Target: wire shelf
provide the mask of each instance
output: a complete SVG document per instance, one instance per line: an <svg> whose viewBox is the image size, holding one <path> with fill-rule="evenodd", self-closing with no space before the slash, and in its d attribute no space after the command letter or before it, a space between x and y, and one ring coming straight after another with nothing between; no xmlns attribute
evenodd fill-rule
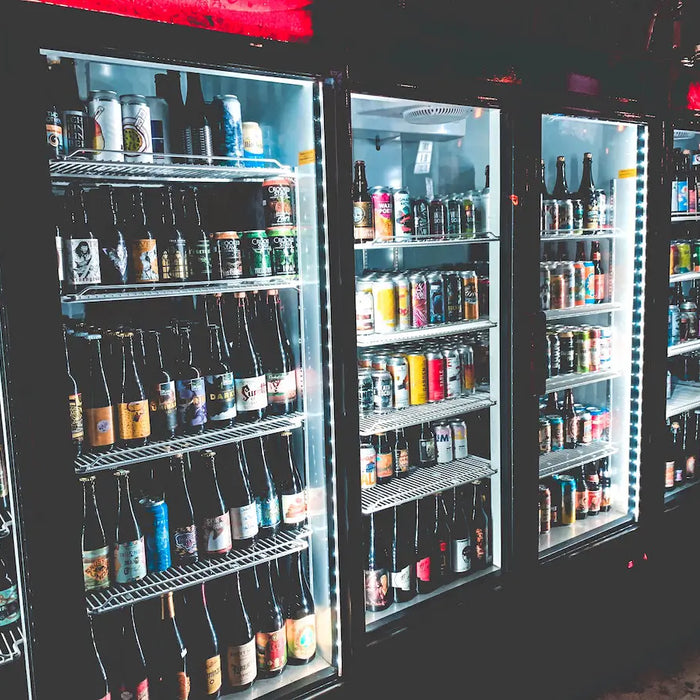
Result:
<svg viewBox="0 0 700 700"><path fill-rule="evenodd" d="M671 221L700 221L700 213L694 212L671 212Z"/></svg>
<svg viewBox="0 0 700 700"><path fill-rule="evenodd" d="M162 458L177 452L183 453L202 450L234 442L294 429L303 425L303 413L297 412L282 416L273 416L251 423L242 423L226 428L216 428L205 430L202 434L183 436L151 443L146 446L117 448L110 452L84 455L75 460L76 471L81 474L116 468L130 464Z"/></svg>
<svg viewBox="0 0 700 700"><path fill-rule="evenodd" d="M668 347L667 354L668 357L676 356L700 350L700 339L696 339L698 340L686 341Z"/></svg>
<svg viewBox="0 0 700 700"><path fill-rule="evenodd" d="M587 445L580 445L574 448L555 451L539 456L539 478L541 479L611 455L617 452L617 448L607 442L597 442Z"/></svg>
<svg viewBox="0 0 700 700"><path fill-rule="evenodd" d="M611 313L622 309L622 305L618 303L607 302L599 304L590 304L566 308L544 310L546 320L555 320L572 317L605 313Z"/></svg>
<svg viewBox="0 0 700 700"><path fill-rule="evenodd" d="M546 381L546 392L548 393L565 389L609 380L620 376L621 372L617 370L599 370L594 372L580 373L569 373L548 378Z"/></svg>
<svg viewBox="0 0 700 700"><path fill-rule="evenodd" d="M695 280L700 279L700 272L688 272L684 273L678 273L670 275L669 284L673 284L677 282L686 282Z"/></svg>
<svg viewBox="0 0 700 700"><path fill-rule="evenodd" d="M73 294L66 294L61 297L63 303L80 303L145 299L205 294L228 293L266 289L297 288L299 284L299 275L285 276L250 278L231 280L219 280L207 282L163 282L152 285L135 284L129 285L109 285L91 286Z"/></svg>
<svg viewBox="0 0 700 700"><path fill-rule="evenodd" d="M489 461L472 455L430 468L417 468L407 477L399 479L394 477L390 482L362 490L361 498L363 514L368 514L437 493L443 490L469 483L476 480L494 475L497 471L492 468Z"/></svg>
<svg viewBox="0 0 700 700"><path fill-rule="evenodd" d="M621 229L609 228L605 228L592 231L587 231L584 233L574 233L569 230L551 230L553 231L543 230L540 232L541 238L541 242L548 242L560 240L583 240L597 238L613 238L622 233Z"/></svg>
<svg viewBox="0 0 700 700"><path fill-rule="evenodd" d="M375 249L427 247L457 245L481 243L485 243L499 240L499 235L489 232L475 234L471 237L449 238L423 237L414 237L408 240L375 240L362 243L354 243L355 250L371 250Z"/></svg>
<svg viewBox="0 0 700 700"><path fill-rule="evenodd" d="M105 157L107 153L124 158L135 156L127 151L99 151L91 149L79 149L62 159L49 161L50 176L54 180L114 180L148 182L179 181L217 182L224 181L256 182L272 176L294 177L294 170L272 159L247 160L250 165L237 164L236 159L220 156L209 157L169 154L170 163L161 162L145 163L146 162L94 160L94 156Z"/></svg>
<svg viewBox="0 0 700 700"><path fill-rule="evenodd" d="M492 328L497 324L486 318L475 320L441 324L414 329L404 330L381 334L376 333L357 336L357 347L372 347L446 336L462 334Z"/></svg>
<svg viewBox="0 0 700 700"><path fill-rule="evenodd" d="M477 392L469 396L443 400L439 402L412 406L383 413L375 413L360 417L359 422L361 436L371 435L379 431L387 431L468 413L487 408L496 404L486 392Z"/></svg>
<svg viewBox="0 0 700 700"><path fill-rule="evenodd" d="M21 631L18 626L13 626L8 630L0 631L0 666L7 664L21 657L24 640Z"/></svg>
<svg viewBox="0 0 700 700"><path fill-rule="evenodd" d="M689 411L700 406L700 383L686 382L678 382L674 387L672 391L671 397L667 399L666 410L666 417L669 418L684 412Z"/></svg>
<svg viewBox="0 0 700 700"><path fill-rule="evenodd" d="M11 533L13 522L12 517L9 512L0 509L0 539L9 536Z"/></svg>
<svg viewBox="0 0 700 700"><path fill-rule="evenodd" d="M86 594L86 603L88 614L97 615L139 602L157 597L166 592L178 590L239 571L308 548L308 538L312 532L308 527L296 532L282 531L243 550L236 550L219 559L200 561L192 564L171 568L163 572L151 573L139 581L128 584L118 584L104 591L93 592Z"/></svg>

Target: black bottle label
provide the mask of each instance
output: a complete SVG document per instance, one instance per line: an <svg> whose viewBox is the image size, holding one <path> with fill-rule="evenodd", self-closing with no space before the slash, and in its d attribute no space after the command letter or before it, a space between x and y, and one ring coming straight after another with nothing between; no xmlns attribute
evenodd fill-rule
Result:
<svg viewBox="0 0 700 700"><path fill-rule="evenodd" d="M207 411L209 420L214 421L224 421L234 419L237 415L234 377L231 372L215 375L208 375L205 379L206 389Z"/></svg>
<svg viewBox="0 0 700 700"><path fill-rule="evenodd" d="M189 261L190 273L195 279L206 280L210 279L212 267L211 264L211 253L208 240L199 240L190 248L189 255Z"/></svg>

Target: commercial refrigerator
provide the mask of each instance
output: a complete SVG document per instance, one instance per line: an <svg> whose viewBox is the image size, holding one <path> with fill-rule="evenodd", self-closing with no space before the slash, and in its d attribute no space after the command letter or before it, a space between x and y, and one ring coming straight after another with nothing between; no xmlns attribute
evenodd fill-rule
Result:
<svg viewBox="0 0 700 700"><path fill-rule="evenodd" d="M311 663L288 667L274 679L257 679L243 697L300 695L339 684L347 647L342 629L346 592L338 555L347 533L339 504L344 502L345 477L337 469L334 337L331 309L337 283L335 243L329 232L328 162L334 162L334 143L326 134L335 109L332 87L305 51L212 32L27 3L15 8L20 32L10 40L10 86L23 106L23 118L17 126L16 154L23 164L8 192L12 200L33 203L12 220L33 233L31 299L21 289L28 280L10 262L28 242L9 238L3 261L3 300L9 332L9 377L21 377L7 389L13 406L10 448L22 516L17 525L25 540L23 582L29 589L24 608L29 622L27 675L28 697L51 697L56 691L58 678L80 678L82 649L90 647L82 624L87 610L108 675L116 646L113 621L132 605L135 616L165 593L188 591L203 582L211 592L218 579L271 562L278 585L289 554L300 553L315 605L317 651ZM251 314L254 293L278 289L298 395L285 412L233 425L101 452L90 449L87 432L82 455L74 456L65 393L66 366L61 327L67 327L72 372L79 381L86 376L85 358L74 354L76 332L101 333L104 352L109 327L165 329L174 320L195 330L222 323L211 300L224 298L224 330L236 331L234 293L244 293ZM175 450L193 465L201 451L212 449L221 462L232 445L278 438L284 431L292 432L293 454L306 489L309 523L300 529L284 530L221 558L150 572L142 579L86 593L80 573L82 507L79 477L96 476L98 502L107 539L113 538L116 515L114 470L129 469L134 496L138 479ZM277 275L267 268L197 281L104 284L87 278L77 287L60 286L56 254L70 249L56 240L56 206L78 193L86 198L101 185L110 185L117 200L129 190L147 201L159 187L196 188L203 228L208 232L256 230L258 239L266 237L262 181L291 182L290 210L297 264ZM44 133L47 98L62 100L51 86L51 67L64 66L84 105L96 91L155 96L156 74L171 74L184 101L188 76L196 75L207 106L216 95L238 96L243 121L256 122L266 148L229 155L175 154L174 147L137 154L88 138L78 149L65 140L66 152L47 156ZM42 396L43 429L39 440L29 396ZM60 522L61 547L52 546L49 531ZM68 629L80 627L75 649L65 642ZM191 488L196 491L196 469L190 465ZM135 149L133 131L123 146ZM163 269L149 259L143 268ZM100 226L88 221L98 239Z"/></svg>

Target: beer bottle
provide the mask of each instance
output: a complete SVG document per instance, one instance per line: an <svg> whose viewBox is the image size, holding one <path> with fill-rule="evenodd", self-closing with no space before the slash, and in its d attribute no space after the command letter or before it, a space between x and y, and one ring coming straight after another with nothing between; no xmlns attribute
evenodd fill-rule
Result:
<svg viewBox="0 0 700 700"><path fill-rule="evenodd" d="M593 462L586 466L585 471L585 475L588 498L587 507L587 517L597 516L600 512L601 504L601 491L599 473L599 468L597 462Z"/></svg>
<svg viewBox="0 0 700 700"><path fill-rule="evenodd" d="M256 654L258 675L262 678L274 677L282 673L287 663L287 642L285 621L272 580L271 562L259 565L258 577L260 585L258 596L258 606L256 618Z"/></svg>
<svg viewBox="0 0 700 700"><path fill-rule="evenodd" d="M100 237L100 264L103 284L112 285L126 285L129 278L129 257L127 245L117 210L114 193L114 188L110 185L101 185L96 189L104 191L103 201L106 200L106 216L104 220L104 231Z"/></svg>
<svg viewBox="0 0 700 700"><path fill-rule="evenodd" d="M597 229L599 225L598 201L592 175L592 154L586 151L583 158L583 168L581 181L577 196L582 202L583 208L583 228L588 231Z"/></svg>
<svg viewBox="0 0 700 700"><path fill-rule="evenodd" d="M577 443L578 423L575 411L573 394L572 389L568 388L565 391L564 401L561 413L564 423L564 448L571 449L575 448Z"/></svg>
<svg viewBox="0 0 700 700"><path fill-rule="evenodd" d="M161 617L158 650L158 669L160 698L171 698L175 700L188 700L190 696L190 678L188 649L184 645L181 633L175 617L173 592L161 593ZM134 696L135 700L140 696Z"/></svg>
<svg viewBox="0 0 700 700"><path fill-rule="evenodd" d="M392 532L390 554L391 563L390 578L390 584L393 591L393 599L397 602L404 602L413 598L416 593L416 561L413 540L415 522L414 501L391 508L391 520Z"/></svg>
<svg viewBox="0 0 700 700"><path fill-rule="evenodd" d="M187 650L188 670L191 681L190 700L203 700L219 698L222 684L221 658L218 637L209 612L204 583L185 590L184 594L185 604L184 628Z"/></svg>
<svg viewBox="0 0 700 700"><path fill-rule="evenodd" d="M612 503L611 496L611 478L609 466L609 459L606 457L600 460L599 473L601 492L601 501L600 512L610 512Z"/></svg>
<svg viewBox="0 0 700 700"><path fill-rule="evenodd" d="M316 636L315 605L304 570L301 553L297 551L291 555L290 577L287 584L284 605L284 613L286 630L288 663L292 665L302 665L312 661L316 653Z"/></svg>
<svg viewBox="0 0 700 700"><path fill-rule="evenodd" d="M145 342L147 347L146 356L146 371L145 376L149 401L151 434L154 439L168 439L175 436L177 428L177 404L175 383L171 372L165 367L161 350L160 333L154 330L149 330L146 335Z"/></svg>
<svg viewBox="0 0 700 700"><path fill-rule="evenodd" d="M63 339L66 364L66 374L71 436L73 455L76 457L81 455L84 438L83 415L83 408L82 397L75 379L72 374L67 342L66 328L63 325Z"/></svg>
<svg viewBox="0 0 700 700"><path fill-rule="evenodd" d="M144 536L134 514L130 491L129 478L129 470L121 469L113 472L117 480L118 492L118 509L115 535L114 540L113 563L114 580L116 584L133 582L142 579L146 574L146 561Z"/></svg>
<svg viewBox="0 0 700 700"><path fill-rule="evenodd" d="M687 414L683 413L678 416L676 421L678 428L675 435L674 446L675 459L674 460L674 486L678 486L682 484L684 480L685 464L685 453L683 447L683 435L685 431L685 426Z"/></svg>
<svg viewBox="0 0 700 700"><path fill-rule="evenodd" d="M110 700L111 696L109 688L107 674L95 641L92 625L88 620L89 643L88 672L87 684L89 689L89 700Z"/></svg>
<svg viewBox="0 0 700 700"><path fill-rule="evenodd" d="M196 164L207 164L211 165L213 152L211 127L206 104L203 97L199 73L187 72L187 90L184 108L184 135L185 151L188 155L203 156L205 158L197 158L192 161Z"/></svg>
<svg viewBox="0 0 700 700"><path fill-rule="evenodd" d="M155 75L155 95L165 99L168 105L169 125L169 139L171 153L181 155L186 153L184 142L184 106L180 84L180 72L168 69L165 73L159 73Z"/></svg>
<svg viewBox="0 0 700 700"><path fill-rule="evenodd" d="M281 309L279 291L275 289L269 289L266 295L266 305L267 317L262 326L261 330L266 337L260 346L260 354L267 381L268 414L275 415L291 413L295 407L297 395L296 376L296 367L290 344L285 331L281 316Z"/></svg>
<svg viewBox="0 0 700 700"><path fill-rule="evenodd" d="M95 476L80 477L83 488L83 508L82 531L82 553L84 584L86 591L101 590L110 587L109 550L97 504L95 490Z"/></svg>
<svg viewBox="0 0 700 700"><path fill-rule="evenodd" d="M556 178L554 187L552 193L553 198L563 200L571 198L571 194L568 188L566 177L566 167L565 156L559 155L556 159Z"/></svg>
<svg viewBox="0 0 700 700"><path fill-rule="evenodd" d="M276 485L281 505L282 530L300 530L308 523L307 507L307 493L298 468L295 461L293 451L293 440L291 431L285 431L281 433L282 448L278 463Z"/></svg>
<svg viewBox="0 0 700 700"><path fill-rule="evenodd" d="M61 60L47 57L47 88L48 98L46 102L46 135L47 155L48 159L57 159L64 154L63 137L63 124L60 110L58 106L65 96L60 94L61 82Z"/></svg>
<svg viewBox="0 0 700 700"><path fill-rule="evenodd" d="M450 543L452 574L459 576L468 574L472 567L472 546L470 536L470 526L465 509L465 495L462 488L453 488L452 520L450 531L451 538Z"/></svg>
<svg viewBox="0 0 700 700"><path fill-rule="evenodd" d="M225 466L220 468L222 495L229 512L232 536L232 545L234 549L241 549L252 545L256 540L258 532L257 506L250 485L248 477L248 470L245 453L241 442L236 442L231 449L225 450L223 462Z"/></svg>
<svg viewBox="0 0 700 700"><path fill-rule="evenodd" d="M416 444L416 457L414 461L417 467L431 467L437 465L437 452L434 432L429 422L425 422L421 424L420 432Z"/></svg>
<svg viewBox="0 0 700 700"><path fill-rule="evenodd" d="M8 546L5 550L0 550L0 633L18 625L20 621L20 611L17 584L8 563L12 561Z"/></svg>
<svg viewBox="0 0 700 700"><path fill-rule="evenodd" d="M395 439L393 443L393 461L394 475L398 478L403 478L409 476L410 472L410 467L409 446L405 434L404 428L398 428L395 433Z"/></svg>
<svg viewBox="0 0 700 700"><path fill-rule="evenodd" d="M545 415L558 415L561 410L558 400L557 392L551 392L547 395L547 399L545 407Z"/></svg>
<svg viewBox="0 0 700 700"><path fill-rule="evenodd" d="M236 403L234 377L229 364L224 358L228 359L228 354L224 354L220 340L221 333L219 327L215 325L208 325L209 345L209 364L205 371L205 381L208 419L212 425L219 427L229 427L235 422L236 414Z"/></svg>
<svg viewBox="0 0 700 700"><path fill-rule="evenodd" d="M379 531L379 524L380 514L372 512L365 520L365 556L364 571L365 609L371 612L384 610L393 603L393 590L390 586L390 577L391 561L384 541Z"/></svg>
<svg viewBox="0 0 700 700"><path fill-rule="evenodd" d="M696 471L699 457L700 447L700 409L695 409L694 414L694 429L692 438L688 450L686 460L685 481L693 481L696 477Z"/></svg>
<svg viewBox="0 0 700 700"><path fill-rule="evenodd" d="M585 245L584 241L578 241L576 245L575 261L586 261Z"/></svg>
<svg viewBox="0 0 700 700"><path fill-rule="evenodd" d="M174 563L179 565L193 563L198 560L198 552L195 516L189 491L183 454L175 454L170 457L168 479L166 487L166 498L170 528L171 546Z"/></svg>
<svg viewBox="0 0 700 700"><path fill-rule="evenodd" d="M676 449L675 445L676 439L676 434L678 430L678 423L666 420L667 429L665 455L665 488L667 491L673 489L675 485L675 469Z"/></svg>
<svg viewBox="0 0 700 700"><path fill-rule="evenodd" d="M141 643L135 622L133 604L123 612L123 631L120 652L120 698L149 699L149 681L147 669Z"/></svg>
<svg viewBox="0 0 700 700"><path fill-rule="evenodd" d="M187 243L189 280L210 281L212 277L212 263L209 237L202 227L196 189L188 188L182 192L182 210L184 214L184 233Z"/></svg>
<svg viewBox="0 0 700 700"><path fill-rule="evenodd" d="M129 446L135 446L147 444L150 434L150 420L148 400L139 375L134 357L133 333L123 333L122 338L121 367L121 385L117 408L119 441L123 444Z"/></svg>
<svg viewBox="0 0 700 700"><path fill-rule="evenodd" d="M393 458L393 452L389 443L386 433L382 431L375 434L374 439L374 445L376 453L376 484L388 483L392 479L394 471Z"/></svg>
<svg viewBox="0 0 700 700"><path fill-rule="evenodd" d="M87 384L87 390L84 395L84 418L86 430L88 448L93 452L102 452L111 450L115 442L114 418L112 400L105 376L101 353L101 336L97 334L90 334L86 336L90 350L89 361L89 372Z"/></svg>
<svg viewBox="0 0 700 700"><path fill-rule="evenodd" d="M447 512L442 492L434 495L433 554L433 576L436 587L445 584L451 579L452 573L450 557L450 551L451 535L449 525Z"/></svg>
<svg viewBox="0 0 700 700"><path fill-rule="evenodd" d="M540 195L542 200L546 200L552 198L547 188L545 174L545 163L544 159L540 159Z"/></svg>
<svg viewBox="0 0 700 700"><path fill-rule="evenodd" d="M210 449L201 453L203 463L197 516L200 541L199 546L200 555L206 558L216 558L227 554L232 549L231 528L230 517L221 494L217 478L215 459L216 453Z"/></svg>
<svg viewBox="0 0 700 700"><path fill-rule="evenodd" d="M575 510L576 516L575 514L576 520L585 519L588 513L588 494L584 470L585 466L581 466L578 471L576 477Z"/></svg>
<svg viewBox="0 0 700 700"><path fill-rule="evenodd" d="M251 687L257 675L257 669L255 639L255 631L243 595L240 573L236 572L231 578L225 599L225 606L226 614L222 619L223 627L222 634L224 647L226 651L225 663L226 667L226 690L232 692L240 692Z"/></svg>
<svg viewBox="0 0 700 700"><path fill-rule="evenodd" d="M559 241L558 245L557 260L562 261L568 261L569 257L568 250L568 246L567 242L562 240L563 241Z"/></svg>
<svg viewBox="0 0 700 700"><path fill-rule="evenodd" d="M99 240L95 237L88 220L84 190L77 186L70 186L65 193L70 211L70 224L68 228L68 238L64 240L64 251L65 279L68 289L73 292L78 292L92 285L97 285L101 283L101 275L99 255Z"/></svg>
<svg viewBox="0 0 700 700"><path fill-rule="evenodd" d="M354 236L355 242L361 243L370 240L374 239L373 216L372 203L367 184L364 161L360 160L354 162L354 172L352 192L353 200L353 208Z"/></svg>
<svg viewBox="0 0 700 700"><path fill-rule="evenodd" d="M264 539L277 533L280 528L281 520L277 490L273 480L266 455L264 438L262 436L255 440L246 441L246 449L250 449L255 458L251 466L251 459L246 460L251 467L250 482L255 499L260 538Z"/></svg>
<svg viewBox="0 0 700 700"><path fill-rule="evenodd" d="M485 183L484 187L481 191L480 196L482 213L481 220L481 228L482 232L490 230L489 224L490 220L491 199L490 194L490 167L487 163L485 167Z"/></svg>
<svg viewBox="0 0 700 700"><path fill-rule="evenodd" d="M157 242L149 227L146 216L142 188L136 186L132 191L132 217L129 235L129 246L131 253L131 271L133 283L153 283L159 281L158 259Z"/></svg>
<svg viewBox="0 0 700 700"><path fill-rule="evenodd" d="M251 332L245 292L235 292L234 296L237 300L236 321L236 328L231 350L231 354L235 361L234 369L238 418L242 421L256 420L265 416L268 404L266 376L258 353L255 348Z"/></svg>
<svg viewBox="0 0 700 700"><path fill-rule="evenodd" d="M605 302L606 296L606 278L602 267L600 246L599 242L594 240L591 244L591 259L594 265L593 270L593 279L594 299L597 304Z"/></svg>
<svg viewBox="0 0 700 700"><path fill-rule="evenodd" d="M434 552L432 537L432 529L433 523L432 516L433 502L428 496L415 501L415 524L413 541L416 565L416 589L418 593L428 593L435 589L435 573L436 563L433 558Z"/></svg>
<svg viewBox="0 0 700 700"><path fill-rule="evenodd" d="M194 434L203 432L207 417L206 393L205 380L201 371L193 365L192 348L189 328L181 328L180 333L180 352L179 359L175 372L177 400L177 416L179 432L184 433Z"/></svg>
<svg viewBox="0 0 700 700"><path fill-rule="evenodd" d="M473 484L473 496L471 516L470 520L471 528L471 539L473 546L472 568L477 569L482 569L486 568L488 559L489 525L488 518L484 506L482 493L481 491L482 485L480 481L475 481Z"/></svg>
<svg viewBox="0 0 700 700"><path fill-rule="evenodd" d="M188 280L188 262L186 241L179 227L175 208L174 187L170 185L162 190L162 223L160 240L158 246L160 253L160 274L162 282L179 282Z"/></svg>

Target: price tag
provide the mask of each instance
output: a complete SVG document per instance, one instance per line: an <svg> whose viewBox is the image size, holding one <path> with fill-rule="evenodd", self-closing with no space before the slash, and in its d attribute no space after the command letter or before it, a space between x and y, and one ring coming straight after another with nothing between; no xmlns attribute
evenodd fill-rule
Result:
<svg viewBox="0 0 700 700"><path fill-rule="evenodd" d="M316 158L316 154L315 149L310 149L298 153L298 162L299 166L311 164L315 162Z"/></svg>
<svg viewBox="0 0 700 700"><path fill-rule="evenodd" d="M426 174L430 172L430 168L432 155L433 142L420 140L414 166L414 174Z"/></svg>
<svg viewBox="0 0 700 700"><path fill-rule="evenodd" d="M627 169L623 169L618 171L618 178L620 179L629 178L633 178L637 176L637 168L629 168Z"/></svg>
<svg viewBox="0 0 700 700"><path fill-rule="evenodd" d="M433 179L430 177L425 177L425 185L426 197L430 202L433 198L434 194L434 188Z"/></svg>

